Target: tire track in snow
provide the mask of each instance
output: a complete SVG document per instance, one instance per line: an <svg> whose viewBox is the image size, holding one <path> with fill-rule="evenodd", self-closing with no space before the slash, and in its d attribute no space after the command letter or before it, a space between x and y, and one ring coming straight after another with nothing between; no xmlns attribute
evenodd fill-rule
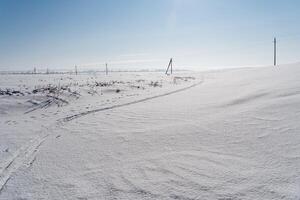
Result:
<svg viewBox="0 0 300 200"><path fill-rule="evenodd" d="M17 171L22 165L26 164L30 158L35 157L35 155L42 144L48 137L52 135L52 134L48 132L52 130L46 129L47 133L40 136L32 140L26 145L20 148L9 161L7 161L5 165L0 170L0 195L13 173ZM86 115L103 111L110 110L118 108L136 104L144 102L166 96L181 92L190 89L199 85L204 82L203 77L202 80L196 83L186 87L169 92L158 95L153 96L130 102L106 107L88 111L69 116L59 120L55 124L50 126L52 128L57 128L65 123L81 117L86 116ZM29 164L32 162L30 160Z"/></svg>

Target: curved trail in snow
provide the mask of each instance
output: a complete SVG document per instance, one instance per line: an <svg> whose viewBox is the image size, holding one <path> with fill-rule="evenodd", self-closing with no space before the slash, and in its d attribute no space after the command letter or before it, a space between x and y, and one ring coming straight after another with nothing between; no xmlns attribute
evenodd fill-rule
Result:
<svg viewBox="0 0 300 200"><path fill-rule="evenodd" d="M57 128L65 123L73 120L90 114L99 112L118 108L136 104L166 96L181 92L192 88L197 86L203 83L204 79L202 77L202 80L196 83L186 87L169 92L153 96L130 102L97 109L84 112L69 116L59 120L53 125L53 123L48 129L46 126L46 129L41 131L43 133L36 138L32 140L26 145L20 148L6 163L0 170L0 195L13 173L17 171L21 166L27 163L29 166L34 162L36 154L38 150L42 144L48 137L52 135L49 129Z"/></svg>
<svg viewBox="0 0 300 200"><path fill-rule="evenodd" d="M62 119L64 121L62 122L67 122L77 118L82 117L86 115L103 111L110 110L117 108L123 107L139 103L144 102L161 97L167 96L173 94L187 90L203 83L203 80L190 86L173 91L158 95L142 99L130 102L117 105L115 105L98 109L96 109L88 111L83 112L78 114L72 115Z"/></svg>

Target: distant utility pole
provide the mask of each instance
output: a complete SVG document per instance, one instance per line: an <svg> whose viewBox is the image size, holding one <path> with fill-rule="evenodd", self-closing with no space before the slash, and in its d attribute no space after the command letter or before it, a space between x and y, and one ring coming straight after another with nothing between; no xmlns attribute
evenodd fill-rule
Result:
<svg viewBox="0 0 300 200"><path fill-rule="evenodd" d="M75 64L75 74L77 75L78 74L77 67Z"/></svg>
<svg viewBox="0 0 300 200"><path fill-rule="evenodd" d="M168 74L169 68L170 70L171 75L173 72L173 58L170 59L166 72L164 73L167 74Z"/></svg>
<svg viewBox="0 0 300 200"><path fill-rule="evenodd" d="M277 51L276 47L277 49L277 41L275 36L274 41L274 66L278 65L277 64L277 54L276 56L277 52L275 51Z"/></svg>
<svg viewBox="0 0 300 200"><path fill-rule="evenodd" d="M106 62L106 75L108 75L108 67Z"/></svg>
<svg viewBox="0 0 300 200"><path fill-rule="evenodd" d="M36 67L34 67L34 71L33 71L35 75L36 73Z"/></svg>

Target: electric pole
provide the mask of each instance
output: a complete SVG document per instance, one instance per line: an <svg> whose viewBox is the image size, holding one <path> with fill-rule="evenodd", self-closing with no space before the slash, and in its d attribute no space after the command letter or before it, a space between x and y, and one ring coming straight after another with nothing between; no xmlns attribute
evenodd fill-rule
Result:
<svg viewBox="0 0 300 200"><path fill-rule="evenodd" d="M173 59L171 57L171 75L173 72Z"/></svg>
<svg viewBox="0 0 300 200"><path fill-rule="evenodd" d="M77 75L78 74L77 67L75 64L75 74Z"/></svg>
<svg viewBox="0 0 300 200"><path fill-rule="evenodd" d="M171 67L170 71L172 75L173 70L172 67L173 63L173 59L171 58L170 60L166 71L165 74L168 74L169 68Z"/></svg>
<svg viewBox="0 0 300 200"><path fill-rule="evenodd" d="M277 51L276 47L277 49L277 41L275 36L274 41L274 66L276 66L277 62L277 54L276 56L277 52L275 51Z"/></svg>
<svg viewBox="0 0 300 200"><path fill-rule="evenodd" d="M106 62L106 75L108 75L108 67Z"/></svg>

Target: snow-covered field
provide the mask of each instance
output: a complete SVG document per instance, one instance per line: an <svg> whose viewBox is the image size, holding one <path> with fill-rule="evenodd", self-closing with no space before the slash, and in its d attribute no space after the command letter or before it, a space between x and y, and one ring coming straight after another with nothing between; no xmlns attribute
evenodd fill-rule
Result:
<svg viewBox="0 0 300 200"><path fill-rule="evenodd" d="M161 73L113 73L106 76L102 74L58 75L0 75L0 199L58 199L187 199L300 199L300 64L275 67L235 69L205 72L188 72L167 76Z"/></svg>

